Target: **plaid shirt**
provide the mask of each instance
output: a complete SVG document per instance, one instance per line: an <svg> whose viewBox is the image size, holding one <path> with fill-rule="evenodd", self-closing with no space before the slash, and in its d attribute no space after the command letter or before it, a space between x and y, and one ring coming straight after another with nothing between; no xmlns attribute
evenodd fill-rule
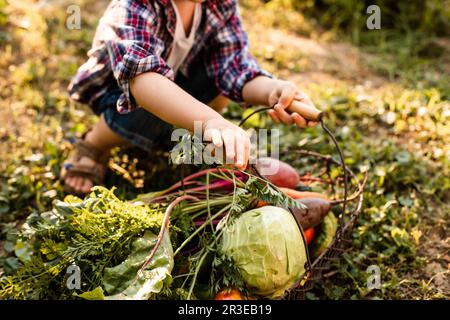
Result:
<svg viewBox="0 0 450 320"><path fill-rule="evenodd" d="M156 72L174 81L174 72L166 62L170 51L176 24L176 14L170 0L112 0L98 26L92 48L88 53L89 60L81 66L69 86L69 92L72 99L79 102L90 104L113 88L119 86L123 92L117 103L118 112L125 113L137 107L129 89L129 80L144 72ZM222 94L237 102L242 102L242 90L245 83L259 75L271 76L261 69L249 52L247 35L243 30L236 0L208 0L202 4L202 21L196 33L195 43L179 70L189 77L190 67L197 58L202 59L205 64L207 74Z"/></svg>

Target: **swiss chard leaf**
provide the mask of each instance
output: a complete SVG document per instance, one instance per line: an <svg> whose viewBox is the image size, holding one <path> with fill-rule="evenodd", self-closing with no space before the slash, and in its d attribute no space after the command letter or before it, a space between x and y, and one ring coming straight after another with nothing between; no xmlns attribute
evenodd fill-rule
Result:
<svg viewBox="0 0 450 320"><path fill-rule="evenodd" d="M167 232L164 233L163 239L153 258L141 276L137 277L136 274L143 264L153 246L156 244L157 236L152 233L147 231L142 238L137 239L133 244L131 253L125 261L114 267L110 268L106 268L103 279L103 288L112 296L106 296L105 299L118 300L126 299L141 300L147 300L163 289L164 285L171 282L171 272L174 264L173 255L173 251L169 236Z"/></svg>

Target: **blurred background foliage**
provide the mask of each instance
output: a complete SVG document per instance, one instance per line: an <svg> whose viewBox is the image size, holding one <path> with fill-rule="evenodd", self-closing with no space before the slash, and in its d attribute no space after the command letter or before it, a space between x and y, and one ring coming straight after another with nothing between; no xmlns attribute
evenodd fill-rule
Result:
<svg viewBox="0 0 450 320"><path fill-rule="evenodd" d="M285 29L298 34L323 40L330 40L345 39L361 47L368 53L384 54L380 57L367 57L370 66L377 72L386 76L392 80L397 79L411 83L438 86L448 99L450 93L442 82L448 83L450 79L448 65L449 59L448 50L450 46L448 39L450 32L450 1L428 0L399 1L393 0L280 0L246 0L243 4L254 9L254 14L259 16L264 25ZM376 5L380 8L381 22L381 30L368 30L366 23L369 14L366 10L371 5ZM429 71L430 67L439 71L440 75ZM443 60L447 65L445 69L439 64ZM262 2L265 10L256 10L261 7Z"/></svg>
<svg viewBox="0 0 450 320"><path fill-rule="evenodd" d="M352 36L352 40L356 43L368 43L369 38L364 36L367 29L365 16L366 8L372 5L376 5L380 8L383 34L386 37L394 37L399 34L414 33L429 37L432 36L448 36L450 32L450 6L448 1L430 0L419 1L371 0L309 0L305 1L299 0L281 0L281 3L301 12L316 19L319 24L325 27L344 32L349 32Z"/></svg>
<svg viewBox="0 0 450 320"><path fill-rule="evenodd" d="M449 298L450 241L448 235L450 203L450 74L449 1L425 0L421 1L293 0L245 0L239 2L252 53L257 57L262 66L277 76L294 82L311 96L316 105L327 112L326 123L336 134L345 154L347 163L356 173L369 168L370 175L365 196L365 206L353 235L353 247L329 273L324 281L308 294L308 299L428 299ZM88 108L71 102L66 91L69 80L86 58L98 20L109 1L67 0L0 0L0 190L0 276L13 273L20 267L20 248L16 246L15 231L29 214L48 210L54 200L64 196L58 177L60 167L70 148L69 138L81 136L97 119ZM161 149L150 155L137 150L115 150L107 180L107 186L117 185L120 198L131 198L140 193L161 188L170 184L179 177L179 169L167 165L167 152ZM262 115L250 123L253 128L276 127L283 131L282 141L284 149L303 148L335 156L334 149L320 128L297 130L272 124L268 118ZM381 30L368 30L366 26L366 7L372 4L380 5L381 12ZM81 30L66 29L67 6L75 3L81 6ZM366 289L367 267L374 264L380 266L382 286L379 290ZM237 123L242 117L242 109L231 103L225 115ZM303 170L298 159L287 157L287 161Z"/></svg>

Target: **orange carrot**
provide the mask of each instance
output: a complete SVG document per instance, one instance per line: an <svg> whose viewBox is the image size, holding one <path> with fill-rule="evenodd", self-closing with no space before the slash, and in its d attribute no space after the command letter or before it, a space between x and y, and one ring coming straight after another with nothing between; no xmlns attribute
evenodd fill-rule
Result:
<svg viewBox="0 0 450 320"><path fill-rule="evenodd" d="M258 201L255 207L258 208L263 207L268 205L268 203L262 200L258 200Z"/></svg>
<svg viewBox="0 0 450 320"><path fill-rule="evenodd" d="M278 188L286 195L289 196L294 199L317 198L324 200L329 201L328 197L325 195L317 192L303 191L298 191L293 189L281 187ZM258 201L255 207L258 208L263 207L268 205L270 204L262 200L258 200Z"/></svg>
<svg viewBox="0 0 450 320"><path fill-rule="evenodd" d="M328 197L325 195L317 192L305 191L298 191L293 189L281 187L279 189L287 195L295 199L313 198L317 198L329 201Z"/></svg>
<svg viewBox="0 0 450 320"><path fill-rule="evenodd" d="M304 234L306 241L307 245L309 245L312 241L314 237L315 233L314 228L311 228L304 230Z"/></svg>

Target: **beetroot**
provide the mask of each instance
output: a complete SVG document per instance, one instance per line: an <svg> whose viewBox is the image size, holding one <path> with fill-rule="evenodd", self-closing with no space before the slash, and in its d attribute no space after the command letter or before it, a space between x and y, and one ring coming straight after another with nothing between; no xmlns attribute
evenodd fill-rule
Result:
<svg viewBox="0 0 450 320"><path fill-rule="evenodd" d="M331 209L331 204L329 201L319 198L306 198L299 200L295 200L307 206L303 209L295 208L291 208L303 228L304 229L308 229L316 226L320 224L324 218L329 212Z"/></svg>
<svg viewBox="0 0 450 320"><path fill-rule="evenodd" d="M259 173L275 185L279 187L285 187L294 189L298 185L300 181L300 177L296 170L291 166L284 162L274 158L262 157L263 158L258 158L255 166Z"/></svg>

